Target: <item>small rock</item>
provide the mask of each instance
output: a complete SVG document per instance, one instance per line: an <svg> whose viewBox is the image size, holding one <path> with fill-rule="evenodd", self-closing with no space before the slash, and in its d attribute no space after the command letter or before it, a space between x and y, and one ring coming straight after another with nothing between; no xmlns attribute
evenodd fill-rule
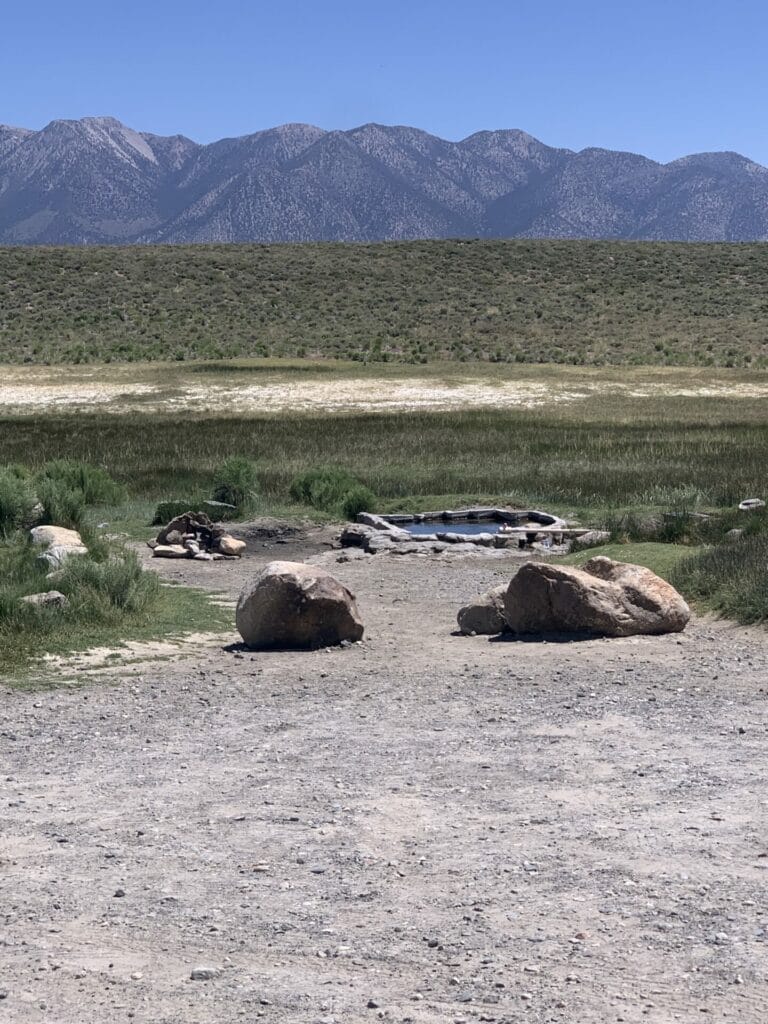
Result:
<svg viewBox="0 0 768 1024"><path fill-rule="evenodd" d="M157 544L153 550L153 557L176 558L190 558L190 553L182 544L174 545Z"/></svg>
<svg viewBox="0 0 768 1024"><path fill-rule="evenodd" d="M573 539L570 546L572 551L578 551L608 543L611 538L609 531L591 530Z"/></svg>
<svg viewBox="0 0 768 1024"><path fill-rule="evenodd" d="M120 888L119 888L113 893L114 898L120 898L125 897L126 893L124 889Z"/></svg>
<svg viewBox="0 0 768 1024"><path fill-rule="evenodd" d="M232 556L241 556L246 549L246 542L238 540L228 535L223 535L218 540L218 549L222 554Z"/></svg>
<svg viewBox="0 0 768 1024"><path fill-rule="evenodd" d="M206 981L215 979L220 975L220 971L218 968L208 967L196 967L191 970L190 976L191 980L200 981Z"/></svg>
<svg viewBox="0 0 768 1024"><path fill-rule="evenodd" d="M367 1008L371 1009L375 1009L379 1008L380 1004L376 1000L371 998L367 1003Z"/></svg>
<svg viewBox="0 0 768 1024"><path fill-rule="evenodd" d="M69 600L64 594L55 590L32 594L21 598L22 603L38 607L61 608L66 608L69 604Z"/></svg>

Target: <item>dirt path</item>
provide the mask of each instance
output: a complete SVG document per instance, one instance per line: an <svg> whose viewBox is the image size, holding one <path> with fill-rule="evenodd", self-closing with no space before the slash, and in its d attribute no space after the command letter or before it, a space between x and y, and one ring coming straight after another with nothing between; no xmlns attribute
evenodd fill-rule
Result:
<svg viewBox="0 0 768 1024"><path fill-rule="evenodd" d="M364 645L330 652L257 654L227 647L234 635L188 659L115 671L88 688L2 695L0 738L3 813L0 819L0 1018L25 1024L135 1021L168 1024L251 1022L560 1022L587 1024L718 1020L762 1024L768 1019L768 952L766 770L768 637L763 633L699 621L681 636L559 644L503 642L451 636L456 609L465 597L510 575L513 562L378 558L333 566L357 594L369 631ZM290 544L259 549L244 563L164 564L161 569L236 595L244 579L267 558L316 555L322 548ZM195 967L214 970L212 980L190 980Z"/></svg>

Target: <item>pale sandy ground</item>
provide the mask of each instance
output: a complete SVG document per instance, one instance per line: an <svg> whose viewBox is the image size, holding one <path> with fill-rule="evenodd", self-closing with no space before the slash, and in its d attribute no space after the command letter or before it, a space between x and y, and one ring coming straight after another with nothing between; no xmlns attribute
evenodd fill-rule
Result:
<svg viewBox="0 0 768 1024"><path fill-rule="evenodd" d="M139 367L66 368L4 367L0 379L0 412L39 413L46 411L161 412L189 410L245 414L290 411L320 412L389 411L416 409L447 410L457 408L531 408L582 401L601 394L625 395L629 398L768 398L768 380L749 381L709 377L700 370L686 371L608 369L570 372L543 368L533 380L528 372L519 378L490 374L487 378L453 376L446 380L429 376L318 376L266 374L256 382L236 373L225 381L221 372L205 378L175 368L165 371L146 365Z"/></svg>
<svg viewBox="0 0 768 1024"><path fill-rule="evenodd" d="M751 1024L768 1021L768 792L768 639L764 632L699 620L680 636L572 643L501 642L452 635L456 609L467 596L510 576L516 562L379 557L332 566L357 595L368 630L363 645L335 651L254 653L238 648L234 631L180 657L95 672L87 685L42 692L0 691L0 921L0 1018L19 1024L229 1024L234 1020L305 1024L516 1022L591 1024L723 1020ZM253 540L248 559L232 563L160 563L167 578L201 584L232 598L261 563L276 557L334 559L317 539L269 548ZM216 971L210 981L190 980L195 966Z"/></svg>

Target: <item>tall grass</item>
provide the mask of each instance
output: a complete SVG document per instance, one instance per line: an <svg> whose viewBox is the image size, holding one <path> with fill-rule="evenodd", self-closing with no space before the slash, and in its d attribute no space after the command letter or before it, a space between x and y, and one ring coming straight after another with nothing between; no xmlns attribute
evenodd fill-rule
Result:
<svg viewBox="0 0 768 1024"><path fill-rule="evenodd" d="M761 403L744 400L717 404L685 398L664 403L620 404L595 411L583 406L542 410L478 410L342 416L207 417L192 413L178 416L64 415L6 417L0 420L0 462L23 459L34 468L54 456L108 465L133 496L154 500L211 493L222 462L234 453L258 459L261 492L269 502L286 502L293 479L319 466L333 464L373 491L389 506L421 496L492 495L512 503L607 509L634 506L680 507L695 495L695 508L734 506L741 499L764 493L768 460L768 429Z"/></svg>
<svg viewBox="0 0 768 1024"><path fill-rule="evenodd" d="M671 581L690 599L722 615L745 624L768 622L768 530L750 533L735 541L722 543L698 552L678 563L672 572Z"/></svg>
<svg viewBox="0 0 768 1024"><path fill-rule="evenodd" d="M0 539L13 533L21 527L30 514L37 501L36 494L28 473L15 471L15 467L11 466L4 467L0 466Z"/></svg>

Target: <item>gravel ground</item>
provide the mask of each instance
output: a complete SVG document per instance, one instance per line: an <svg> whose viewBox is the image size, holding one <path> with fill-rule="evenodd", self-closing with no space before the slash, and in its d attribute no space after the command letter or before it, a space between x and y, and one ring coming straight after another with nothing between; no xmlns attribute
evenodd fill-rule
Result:
<svg viewBox="0 0 768 1024"><path fill-rule="evenodd" d="M766 790L768 635L699 619L682 636L560 643L501 641L452 635L457 607L469 596L510 576L520 561L379 556L337 565L319 533L281 545L255 540L249 557L238 563L153 563L166 576L204 584L234 597L258 565L272 558L320 557L356 592L368 631L363 645L311 653L251 653L238 647L234 633L184 658L109 670L84 687L32 692L3 690L0 735L3 810L0 830L0 1019L44 1024L267 1022L605 1022L730 1020L746 1024L768 1021L768 944Z"/></svg>

